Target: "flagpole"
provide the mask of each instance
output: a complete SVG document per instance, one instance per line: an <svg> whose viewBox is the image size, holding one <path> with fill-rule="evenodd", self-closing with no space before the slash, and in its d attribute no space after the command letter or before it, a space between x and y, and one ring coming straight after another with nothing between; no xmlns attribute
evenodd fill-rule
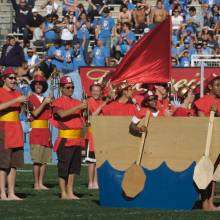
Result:
<svg viewBox="0 0 220 220"><path fill-rule="evenodd" d="M201 62L200 77L200 98L204 96L204 63L202 60Z"/></svg>

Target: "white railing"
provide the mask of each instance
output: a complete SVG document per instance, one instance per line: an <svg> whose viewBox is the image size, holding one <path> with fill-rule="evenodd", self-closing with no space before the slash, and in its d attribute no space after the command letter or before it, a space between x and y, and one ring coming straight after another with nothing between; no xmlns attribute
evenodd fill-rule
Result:
<svg viewBox="0 0 220 220"><path fill-rule="evenodd" d="M200 67L202 62L203 62L205 67L220 67L220 55L195 55L195 54L191 56L191 67Z"/></svg>

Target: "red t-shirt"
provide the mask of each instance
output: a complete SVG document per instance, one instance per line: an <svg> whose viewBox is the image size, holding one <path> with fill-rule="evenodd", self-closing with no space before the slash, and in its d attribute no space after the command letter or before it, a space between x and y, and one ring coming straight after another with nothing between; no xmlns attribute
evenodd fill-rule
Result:
<svg viewBox="0 0 220 220"><path fill-rule="evenodd" d="M38 144L43 145L49 147L51 147L51 136L49 128L32 128L30 132L30 144ZM51 109L49 105L46 105L42 112L38 115L38 117L31 116L30 120L32 121L35 120L49 120L51 117ZM42 104L42 103L36 95L34 94L29 97L29 100L32 104L35 110L36 109Z"/></svg>
<svg viewBox="0 0 220 220"><path fill-rule="evenodd" d="M165 115L166 110L170 108L171 112L174 112L175 111L175 107L174 106L170 104L169 99L165 99L161 100L158 100L156 106L159 112L161 112L161 115Z"/></svg>
<svg viewBox="0 0 220 220"><path fill-rule="evenodd" d="M96 100L92 97L91 96L88 100L88 105L89 111L90 113L94 113L97 109L103 102L102 100Z"/></svg>
<svg viewBox="0 0 220 220"><path fill-rule="evenodd" d="M195 104L197 110L203 112L205 116L209 116L210 115L211 107L214 106L217 108L218 112L220 112L220 99L216 99L211 95L206 95L196 101Z"/></svg>
<svg viewBox="0 0 220 220"><path fill-rule="evenodd" d="M121 103L117 101L114 101L110 103L103 107L102 111L104 116L131 116L135 114L136 108L134 104L126 103Z"/></svg>
<svg viewBox="0 0 220 220"><path fill-rule="evenodd" d="M195 110L193 109L188 109L183 107L179 107L174 111L173 116L176 117L189 117L196 116Z"/></svg>
<svg viewBox="0 0 220 220"><path fill-rule="evenodd" d="M6 149L12 148L16 148L23 147L23 130L20 121L15 121L9 122L11 121L0 121L0 127L1 127L4 134L3 136L4 140L4 145ZM0 103L2 103L7 102L20 96L21 96L21 93L17 91L9 91L3 88L0 88ZM12 112L17 112L19 115L21 103L18 102L16 103L10 107L1 111L0 110L0 115L2 116L7 113Z"/></svg>
<svg viewBox="0 0 220 220"><path fill-rule="evenodd" d="M75 112L69 116L62 119L56 120L54 119L51 121L53 125L60 129L66 130L73 129L77 129L75 130L82 129L84 126L84 120L81 114L81 111L77 111ZM66 110L78 105L81 103L80 101L63 95L64 96L62 96L54 101L52 105L53 107L53 113L56 113L57 110ZM83 139L81 138L77 138L71 139L73 138L70 138L66 139L64 146L68 147L69 146L79 146L83 145ZM56 151L58 147L61 140L60 136L59 138L58 136L54 145L54 150Z"/></svg>
<svg viewBox="0 0 220 220"><path fill-rule="evenodd" d="M94 113L97 109L103 102L102 100L96 100L92 97L91 96L88 100L88 105L89 111L90 113ZM95 152L94 151L94 141L92 132L87 132L85 138L86 139L89 141L89 151Z"/></svg>

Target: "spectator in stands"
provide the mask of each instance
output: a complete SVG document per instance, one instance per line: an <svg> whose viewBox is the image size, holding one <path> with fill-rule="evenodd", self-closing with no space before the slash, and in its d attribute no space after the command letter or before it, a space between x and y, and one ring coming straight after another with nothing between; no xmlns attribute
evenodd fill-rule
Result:
<svg viewBox="0 0 220 220"><path fill-rule="evenodd" d="M55 45L49 48L47 52L48 57L51 58L51 64L55 66L58 71L62 71L63 64L64 58L62 55L61 49L60 46L60 41L57 40L55 43Z"/></svg>
<svg viewBox="0 0 220 220"><path fill-rule="evenodd" d="M128 10L127 6L122 4L120 8L120 14L119 12L118 22L124 23L125 22L131 23L132 19L131 11Z"/></svg>
<svg viewBox="0 0 220 220"><path fill-rule="evenodd" d="M183 52L183 51L187 50L188 52L189 57L191 57L191 55L195 52L195 48L193 47L188 39L187 38L184 42L184 45L181 45L179 48L179 54L182 54Z"/></svg>
<svg viewBox="0 0 220 220"><path fill-rule="evenodd" d="M32 35L32 34L36 28L40 27L40 25L44 22L44 18L39 14L36 8L33 8L32 11L32 13L27 22L26 28L28 29L28 33Z"/></svg>
<svg viewBox="0 0 220 220"><path fill-rule="evenodd" d="M70 11L75 11L78 4L78 0L63 0L63 11L62 9L63 16L65 15Z"/></svg>
<svg viewBox="0 0 220 220"><path fill-rule="evenodd" d="M97 42L97 47L96 45L92 51L92 66L108 66L108 60L110 56L110 52L109 48L108 48L104 46L103 47L103 43L102 39L98 39Z"/></svg>
<svg viewBox="0 0 220 220"><path fill-rule="evenodd" d="M179 62L180 60L180 66L183 67L190 67L191 64L190 61L189 51L188 50L184 50L181 56L180 57Z"/></svg>
<svg viewBox="0 0 220 220"><path fill-rule="evenodd" d="M210 23L212 29L213 28L214 28L217 22L220 18L219 8L220 6L215 4L214 4L211 10L212 12L211 17L210 21L211 19L211 25Z"/></svg>
<svg viewBox="0 0 220 220"><path fill-rule="evenodd" d="M188 31L189 30L193 33L197 33L200 29L202 26L204 22L202 17L198 15L197 14L196 8L193 6L192 5L189 9L189 13L186 16L186 20L185 18L186 22Z"/></svg>
<svg viewBox="0 0 220 220"><path fill-rule="evenodd" d="M202 44L196 44L195 49L196 47L196 50L194 54L197 55L204 55L203 52Z"/></svg>
<svg viewBox="0 0 220 220"><path fill-rule="evenodd" d="M40 59L38 55L36 54L36 50L33 48L28 48L27 53L25 55L25 61L27 62L29 70L30 70L30 74L32 75L35 69L38 65L40 61Z"/></svg>
<svg viewBox="0 0 220 220"><path fill-rule="evenodd" d="M44 36L45 40L45 44L53 44L58 38L58 36L56 32L55 31L55 25L53 21L52 15L47 15L46 17L46 21L44 22L43 29Z"/></svg>
<svg viewBox="0 0 220 220"><path fill-rule="evenodd" d="M61 37L60 37L63 43L65 44L65 42L69 41L73 41L74 33L74 25L72 21L70 21L70 17L69 15L65 15L64 18L63 22L60 25L59 23L59 27L61 27Z"/></svg>
<svg viewBox="0 0 220 220"><path fill-rule="evenodd" d="M87 11L88 15L92 17L93 18L95 17L93 16L98 16L99 14L99 12L103 6L104 5L103 0L87 0L87 1L89 5L88 4L88 9Z"/></svg>
<svg viewBox="0 0 220 220"><path fill-rule="evenodd" d="M214 28L214 30L215 34L219 35L220 33L220 19L219 19L216 24Z"/></svg>
<svg viewBox="0 0 220 220"><path fill-rule="evenodd" d="M131 11L135 9L135 5L131 2L128 0L122 0L123 3L126 7L127 5L128 10Z"/></svg>
<svg viewBox="0 0 220 220"><path fill-rule="evenodd" d="M74 68L73 65L73 49L71 47L71 43L70 41L66 41L64 46L61 46L60 51L61 51L61 55L63 58L62 69L62 73L67 74L71 73L71 71L72 73Z"/></svg>
<svg viewBox="0 0 220 220"><path fill-rule="evenodd" d="M171 63L172 67L176 67L180 64L178 64L178 59L177 61L176 57L172 57L171 59Z"/></svg>
<svg viewBox="0 0 220 220"><path fill-rule="evenodd" d="M213 49L217 48L218 46L219 48L219 45L215 35L214 36L214 32L210 30L209 32L208 30L208 47L212 48Z"/></svg>
<svg viewBox="0 0 220 220"><path fill-rule="evenodd" d="M95 34L96 32L96 39L101 38L104 46L110 49L111 47L111 37L112 39L115 35L115 24L114 20L110 15L110 11L107 5L104 5L100 11L101 16L96 27Z"/></svg>
<svg viewBox="0 0 220 220"><path fill-rule="evenodd" d="M183 21L184 20L182 14L181 16L180 12L177 7L175 8L174 9L172 13L172 29L175 30L179 30L181 28Z"/></svg>
<svg viewBox="0 0 220 220"><path fill-rule="evenodd" d="M59 6L59 4L54 0L47 0L46 3L41 6L41 10L42 9L46 8L46 15L53 14L57 14Z"/></svg>
<svg viewBox="0 0 220 220"><path fill-rule="evenodd" d="M131 47L135 44L136 40L136 35L131 30L131 24L127 22L125 24L124 22L122 29L122 33L121 33L119 38L118 45L116 47L116 51L120 51L121 55L124 56Z"/></svg>
<svg viewBox="0 0 220 220"><path fill-rule="evenodd" d="M149 13L148 6L142 3L143 2L139 2L136 4L136 8L133 10L132 15L134 21L135 31L137 33L143 33L144 30L148 23L148 20L147 20Z"/></svg>
<svg viewBox="0 0 220 220"><path fill-rule="evenodd" d="M77 40L74 41L73 48L73 59L74 71L75 71L79 72L79 67L86 66L86 64L84 56L84 52L86 41L85 37L84 37L81 42Z"/></svg>
<svg viewBox="0 0 220 220"><path fill-rule="evenodd" d="M43 15L42 17L38 12L37 8L33 8L32 11L31 15L28 19L28 21L26 27L28 27L28 29L39 27L44 21Z"/></svg>
<svg viewBox="0 0 220 220"><path fill-rule="evenodd" d="M79 20L82 13L87 15L86 9L84 8L83 4L78 4L78 5L75 10L75 15L78 21L78 18Z"/></svg>
<svg viewBox="0 0 220 220"><path fill-rule="evenodd" d="M74 95L73 93L74 98L81 100L82 96L82 86L81 81L78 69L80 65L85 66L85 63L83 55L83 44L81 48L80 49L80 45L78 41L74 41L74 48L72 48L72 44L70 42L66 42L66 45L62 47L61 48L62 57L64 58L62 70L63 73L66 74L71 77L73 81L75 86L74 91Z"/></svg>
<svg viewBox="0 0 220 220"><path fill-rule="evenodd" d="M211 13L209 9L209 5L207 4L203 4L201 5L201 9L200 13L204 20L203 25L204 26L212 27L211 26Z"/></svg>
<svg viewBox="0 0 220 220"><path fill-rule="evenodd" d="M203 41L202 46L203 47L202 50L202 54L206 55L210 55L214 52L213 51L212 49L208 47L208 41Z"/></svg>
<svg viewBox="0 0 220 220"><path fill-rule="evenodd" d="M43 26L43 22L39 27L35 28L34 29L33 33L33 37L32 41L34 46L40 47L44 47L44 39Z"/></svg>
<svg viewBox="0 0 220 220"><path fill-rule="evenodd" d="M163 6L163 1L161 0L157 0L156 6L154 10L152 10L150 17L150 21L152 24L156 24L162 22L164 19L165 21L165 19L167 15L167 13Z"/></svg>
<svg viewBox="0 0 220 220"><path fill-rule="evenodd" d="M12 32L18 32L23 33L23 35L24 39L28 39L28 31L27 33L26 25L28 24L28 20L31 15L31 10L29 6L27 4L26 0L19 0L19 4L16 3L16 0L11 0L13 8L15 11L15 25L14 23Z"/></svg>
<svg viewBox="0 0 220 220"><path fill-rule="evenodd" d="M86 13L82 12L84 13L81 13L78 21L76 21L76 29L77 29L75 34L77 35L77 38L79 41L81 45L82 43L85 38L84 53L84 57L88 51L89 42L90 38L90 34L91 24L88 19Z"/></svg>
<svg viewBox="0 0 220 220"><path fill-rule="evenodd" d="M8 67L16 67L21 66L22 62L24 62L24 53L22 48L16 40L14 36L9 36L9 42L4 45L2 49L1 57L0 61L0 65Z"/></svg>

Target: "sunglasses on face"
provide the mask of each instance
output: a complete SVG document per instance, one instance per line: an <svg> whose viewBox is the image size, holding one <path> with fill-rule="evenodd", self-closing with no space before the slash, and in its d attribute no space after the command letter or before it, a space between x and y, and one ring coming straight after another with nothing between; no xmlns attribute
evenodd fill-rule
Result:
<svg viewBox="0 0 220 220"><path fill-rule="evenodd" d="M73 89L74 89L74 86L66 86L68 87L63 87L63 88L68 90Z"/></svg>
<svg viewBox="0 0 220 220"><path fill-rule="evenodd" d="M11 80L16 80L17 78L13 76L8 76L10 77L6 77Z"/></svg>

